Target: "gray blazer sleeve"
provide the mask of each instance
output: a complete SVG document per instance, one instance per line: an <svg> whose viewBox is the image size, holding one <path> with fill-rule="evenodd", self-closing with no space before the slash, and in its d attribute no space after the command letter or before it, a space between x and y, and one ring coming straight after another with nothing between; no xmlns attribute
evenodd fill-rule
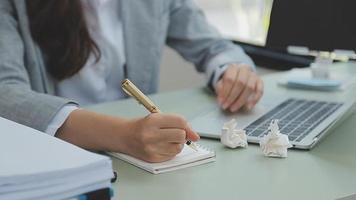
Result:
<svg viewBox="0 0 356 200"><path fill-rule="evenodd" d="M217 31L209 25L203 13L192 0L174 0L170 6L170 22L168 30L167 43L168 45L176 50L187 60L194 63L198 71L205 72L208 65L211 65L210 61L214 59L214 65L219 66L232 63L245 63L254 66L252 61L244 52L242 48L232 43L231 41L223 39Z"/></svg>
<svg viewBox="0 0 356 200"><path fill-rule="evenodd" d="M18 23L11 1L1 1L0 6L0 116L36 129L42 131L46 129L51 120L62 107L70 102L70 101L53 96L33 91L30 83L28 71L26 70L25 61L26 53L24 49L24 44L18 28Z"/></svg>

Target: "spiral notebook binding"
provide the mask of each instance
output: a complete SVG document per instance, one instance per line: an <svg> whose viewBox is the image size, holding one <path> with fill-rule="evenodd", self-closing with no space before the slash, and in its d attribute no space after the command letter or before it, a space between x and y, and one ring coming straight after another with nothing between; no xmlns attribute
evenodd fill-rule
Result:
<svg viewBox="0 0 356 200"><path fill-rule="evenodd" d="M195 143L195 144L198 149L202 149L206 151L213 152L215 153L215 151L210 148L206 146L200 145L199 143Z"/></svg>

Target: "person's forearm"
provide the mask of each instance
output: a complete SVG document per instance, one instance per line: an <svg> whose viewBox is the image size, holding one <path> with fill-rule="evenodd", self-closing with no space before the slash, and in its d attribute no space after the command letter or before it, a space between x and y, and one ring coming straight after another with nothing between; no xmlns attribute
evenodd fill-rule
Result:
<svg viewBox="0 0 356 200"><path fill-rule="evenodd" d="M59 138L78 146L86 149L98 151L108 151L125 152L125 137L128 136L129 132L133 128L130 128L131 121L120 118L99 114L81 109L79 109L72 112L62 126L57 132L56 136Z"/></svg>
<svg viewBox="0 0 356 200"><path fill-rule="evenodd" d="M200 138L189 126L184 118L176 115L171 115L155 113L144 117L132 119L129 120L100 114L80 109L71 112L69 116L56 134L57 137L78 146L89 150L100 151L117 152L124 153L149 162L161 162L171 159L179 153L187 140L196 141Z"/></svg>

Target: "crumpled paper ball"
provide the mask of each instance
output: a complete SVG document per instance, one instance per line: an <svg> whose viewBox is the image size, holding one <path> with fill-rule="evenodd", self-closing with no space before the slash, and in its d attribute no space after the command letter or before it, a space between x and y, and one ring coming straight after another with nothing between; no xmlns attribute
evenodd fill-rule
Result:
<svg viewBox="0 0 356 200"><path fill-rule="evenodd" d="M288 136L284 134L280 133L279 127L278 124L278 120L272 120L268 129L268 134L263 137L260 141L260 146L262 151L265 156L272 157L278 157L285 158L289 155L287 155L288 148L292 147L292 145L290 144Z"/></svg>
<svg viewBox="0 0 356 200"><path fill-rule="evenodd" d="M248 146L246 133L245 131L240 129L236 129L237 124L237 120L236 119L232 119L232 120L224 124L222 130L221 139L221 143L230 148L235 148L240 147L245 148Z"/></svg>

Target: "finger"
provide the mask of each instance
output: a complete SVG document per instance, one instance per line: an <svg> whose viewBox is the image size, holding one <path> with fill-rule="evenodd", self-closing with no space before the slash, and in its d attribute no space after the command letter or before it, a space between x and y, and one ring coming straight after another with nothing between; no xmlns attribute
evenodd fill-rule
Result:
<svg viewBox="0 0 356 200"><path fill-rule="evenodd" d="M180 153L182 150L184 146L184 144L168 143L163 143L159 145L158 146L157 144L158 152L157 154L163 156L174 156Z"/></svg>
<svg viewBox="0 0 356 200"><path fill-rule="evenodd" d="M234 101L235 103L236 98L240 96L243 90L249 79L250 74L251 74L250 70L244 67L240 69L237 75L237 77L234 83L234 85L229 94L226 100L223 105L223 109L229 108Z"/></svg>
<svg viewBox="0 0 356 200"><path fill-rule="evenodd" d="M223 80L219 80L217 83L215 90L217 95L217 98L219 105L222 105L223 101L222 95L223 91Z"/></svg>
<svg viewBox="0 0 356 200"><path fill-rule="evenodd" d="M185 129L189 126L188 125L186 121L182 116L171 114L158 114L154 113L156 114L151 114L152 117L151 118L153 122L154 123L155 123L161 128L170 128Z"/></svg>
<svg viewBox="0 0 356 200"><path fill-rule="evenodd" d="M263 95L264 87L263 81L260 78L257 83L256 89L255 93L249 102L247 106L247 109L250 110L256 105Z"/></svg>
<svg viewBox="0 0 356 200"><path fill-rule="evenodd" d="M222 79L223 83L223 85L222 92L220 93L218 98L221 98L222 104L224 104L231 90L232 89L239 70L237 67L232 66L227 69L227 70L224 74Z"/></svg>
<svg viewBox="0 0 356 200"><path fill-rule="evenodd" d="M184 146L184 144L175 144L171 143L171 145L170 143L166 150L167 151L162 154L164 155L172 155L174 156L180 153L182 150Z"/></svg>
<svg viewBox="0 0 356 200"><path fill-rule="evenodd" d="M168 143L173 143L182 144L186 143L186 141L187 135L185 130L179 129L160 129L160 131L159 132L162 137L161 136L160 141L166 141Z"/></svg>
<svg viewBox="0 0 356 200"><path fill-rule="evenodd" d="M188 128L186 130L186 139L192 141L198 141L200 138L199 134L192 129L190 125L188 125Z"/></svg>
<svg viewBox="0 0 356 200"><path fill-rule="evenodd" d="M230 108L231 113L232 112L236 112L237 111L243 106L247 103L248 99L253 93L255 90L256 86L257 76L255 75L251 75L242 93L233 104Z"/></svg>
<svg viewBox="0 0 356 200"><path fill-rule="evenodd" d="M182 117L178 115L161 114L158 118L157 120L161 120L158 122L161 129L170 129L168 128L175 129L180 129L185 130L186 134L186 139L189 140L196 141L200 139L200 136L194 131L192 129L186 120Z"/></svg>

